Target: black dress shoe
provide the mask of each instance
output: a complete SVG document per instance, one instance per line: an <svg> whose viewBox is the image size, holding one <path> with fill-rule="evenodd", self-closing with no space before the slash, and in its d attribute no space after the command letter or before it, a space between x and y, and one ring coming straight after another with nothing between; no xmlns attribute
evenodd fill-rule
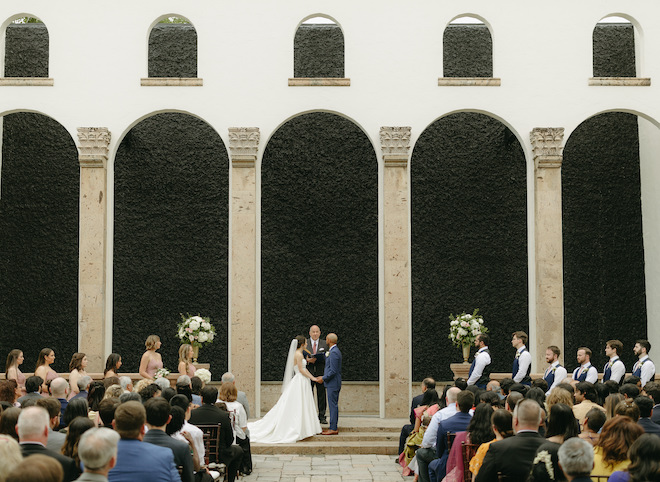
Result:
<svg viewBox="0 0 660 482"><path fill-rule="evenodd" d="M320 419L319 418L319 422L322 424L328 424L328 422L326 418L325 417Z"/></svg>

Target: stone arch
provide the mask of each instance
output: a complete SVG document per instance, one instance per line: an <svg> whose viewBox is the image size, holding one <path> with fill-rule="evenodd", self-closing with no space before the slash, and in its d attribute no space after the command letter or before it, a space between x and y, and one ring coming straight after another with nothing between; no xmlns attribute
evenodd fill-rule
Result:
<svg viewBox="0 0 660 482"><path fill-rule="evenodd" d="M311 324L318 324L325 335L332 330L338 334L344 356L343 378L349 380L378 380L379 349L378 275L378 162L372 143L358 125L341 116L326 112L310 112L294 117L278 128L265 145L261 169L261 299L262 379L281 381L282 365L291 339L298 334L307 334Z"/></svg>
<svg viewBox="0 0 660 482"><path fill-rule="evenodd" d="M462 14L453 18L445 27L443 34L443 77L493 77L493 48L492 27L482 16L471 14Z"/></svg>
<svg viewBox="0 0 660 482"><path fill-rule="evenodd" d="M48 345L57 355L53 368L57 371L68 371L69 355L78 350L79 188L80 179L77 147L70 132L57 121L46 114L30 111L13 110L2 113L0 133L2 137L2 161L0 167L0 281L0 322L4 331L0 346L3 352L18 348L24 351L26 372L33 371L35 361L40 350Z"/></svg>
<svg viewBox="0 0 660 482"><path fill-rule="evenodd" d="M612 13L601 18L594 28L592 35L592 47L593 77L638 77L642 71L643 63L643 31L639 22L633 17L624 13ZM621 20L621 22L604 22L608 19Z"/></svg>
<svg viewBox="0 0 660 482"><path fill-rule="evenodd" d="M181 313L199 314L210 317L217 333L214 343L200 350L200 362L213 361L215 377L227 370L228 326L228 180L229 160L224 141L211 126L198 117L178 112L161 112L145 118L133 126L122 138L114 158L113 335L113 351L121 353L128 371L137 371L144 339L150 334L158 334L164 342L161 350L166 366L172 369L177 356L178 343L174 342Z"/></svg>
<svg viewBox="0 0 660 482"><path fill-rule="evenodd" d="M27 77L46 78L49 74L49 34L45 23L37 16L27 13L19 13L8 18L0 26L0 51L2 55L2 77ZM36 23L16 23L22 19L36 20Z"/></svg>
<svg viewBox="0 0 660 482"><path fill-rule="evenodd" d="M345 74L345 46L343 30L338 22L331 16L324 14L314 14L306 17L297 25L294 37L294 78L343 78ZM325 23L310 23L316 19L326 19Z"/></svg>
<svg viewBox="0 0 660 482"><path fill-rule="evenodd" d="M198 49L197 45L198 39L195 27L187 18L177 14L167 14L161 16L152 23L149 28L148 45L148 77L196 78L198 70ZM162 23L169 20L170 22Z"/></svg>
<svg viewBox="0 0 660 482"><path fill-rule="evenodd" d="M411 202L412 221L411 236L413 363L413 380L420 380L426 376L433 376L437 379L452 379L449 363L460 361L460 350L451 346L448 338L450 313L458 314L479 308L491 333L491 351L493 358L493 371L510 371L510 333L528 328L528 280L527 163L521 143L515 133L497 119L484 113L460 111L441 117L427 127L414 144L411 161Z"/></svg>

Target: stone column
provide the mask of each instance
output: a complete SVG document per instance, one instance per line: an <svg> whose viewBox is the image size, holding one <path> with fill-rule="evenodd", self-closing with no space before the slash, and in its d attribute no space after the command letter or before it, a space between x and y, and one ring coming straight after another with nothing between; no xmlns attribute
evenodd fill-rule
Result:
<svg viewBox="0 0 660 482"><path fill-rule="evenodd" d="M402 413L408 413L411 393L411 346L410 288L409 237L409 208L408 165L411 127L380 127L380 138L384 164L383 185L384 261L384 345L384 380L380 381L384 386L385 408L385 417L400 417Z"/></svg>
<svg viewBox="0 0 660 482"><path fill-rule="evenodd" d="M108 151L111 135L107 128L78 128L80 176L79 239L79 297L78 301L79 351L88 354L88 372L102 372L105 365L106 320L105 315L106 291L106 266L107 172Z"/></svg>
<svg viewBox="0 0 660 482"><path fill-rule="evenodd" d="M545 365L545 351L548 345L555 345L564 350L563 297L562 225L562 202L561 171L564 128L534 128L530 135L535 169L535 252L536 282L536 335L530 343L537 371Z"/></svg>
<svg viewBox="0 0 660 482"><path fill-rule="evenodd" d="M231 249L231 285L230 366L236 378L239 389L246 392L253 416L259 413L260 369L260 345L257 340L259 332L256 321L256 195L256 164L260 135L258 127L248 128L229 128L229 142L232 168L231 213L232 218Z"/></svg>

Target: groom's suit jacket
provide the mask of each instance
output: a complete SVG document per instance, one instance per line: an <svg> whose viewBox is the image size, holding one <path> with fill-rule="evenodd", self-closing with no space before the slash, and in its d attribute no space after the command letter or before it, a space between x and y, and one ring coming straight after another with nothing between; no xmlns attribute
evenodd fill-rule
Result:
<svg viewBox="0 0 660 482"><path fill-rule="evenodd" d="M341 387L341 377L342 355L337 345L334 345L328 352L328 356L326 356L324 374L322 378L327 390L339 390Z"/></svg>
<svg viewBox="0 0 660 482"><path fill-rule="evenodd" d="M325 363L326 359L325 355L328 350L327 343L319 337L317 349L317 353L315 356L312 352L313 343L310 337L307 340L307 346L304 353L306 358L313 357L317 358L315 363L308 363L307 368L313 376L319 376L324 374Z"/></svg>

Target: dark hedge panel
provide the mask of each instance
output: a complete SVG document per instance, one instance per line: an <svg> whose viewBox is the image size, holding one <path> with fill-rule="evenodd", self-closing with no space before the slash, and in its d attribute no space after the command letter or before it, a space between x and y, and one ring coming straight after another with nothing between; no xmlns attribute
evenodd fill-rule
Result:
<svg viewBox="0 0 660 482"><path fill-rule="evenodd" d="M0 324L3 334L0 338L0 353L3 357L13 348L24 350L25 360L22 371L33 372L40 349L48 346L56 352L56 359L53 368L58 372L67 371L71 355L77 350L78 274L78 231L79 169L77 149L69 133L56 121L43 115L31 113L16 113L3 117L0 213Z"/></svg>
<svg viewBox="0 0 660 482"><path fill-rule="evenodd" d="M485 115L473 113L457 113L436 121L424 131L415 145L411 161L412 203L413 378L418 381L429 375L441 380L454 378L448 364L462 361L461 349L452 346L449 339L449 315L479 308L490 331L493 371L510 371L514 353L509 341L514 330L528 330L526 171L524 153L514 134L500 122Z"/></svg>
<svg viewBox="0 0 660 482"><path fill-rule="evenodd" d="M298 29L294 38L294 77L299 78L313 77L334 78L344 78L344 38L342 30L338 25L330 24L302 24Z"/></svg>
<svg viewBox="0 0 660 482"><path fill-rule="evenodd" d="M637 116L623 113L607 113L592 118L582 123L571 135L565 146L562 170L564 300L566 365L576 368L575 354L578 347L585 344L594 352L592 361L600 370L606 362L604 347L608 339L620 339L624 344L623 359L629 372L635 360L632 351L635 339L647 337L647 323L642 226L639 147Z"/></svg>
<svg viewBox="0 0 660 482"><path fill-rule="evenodd" d="M148 77L170 77L197 78L197 34L195 28L189 24L156 24L150 34L148 56Z"/></svg>
<svg viewBox="0 0 660 482"><path fill-rule="evenodd" d="M5 46L5 77L48 77L49 57L49 35L46 26L42 23L34 23L30 24L9 24L6 29Z"/></svg>
<svg viewBox="0 0 660 482"><path fill-rule="evenodd" d="M324 335L330 332L337 332L343 356L342 376L344 380L378 380L378 170L376 157L372 144L359 128L347 119L329 113L313 113L294 118L279 129L267 144L263 160L262 175L262 380L281 380L290 340L298 334L307 335L311 324L319 324Z"/></svg>
<svg viewBox="0 0 660 482"><path fill-rule="evenodd" d="M635 54L634 27L630 24L597 24L593 33L593 77L636 77Z"/></svg>
<svg viewBox="0 0 660 482"><path fill-rule="evenodd" d="M137 372L145 340L149 334L159 334L163 343L161 350L165 366L176 371L179 345L176 326L181 321L179 313L201 314L210 317L218 335L214 343L200 350L200 362L210 362L214 379L220 377L227 367L228 175L228 156L221 138L208 124L194 117L182 114L168 113L153 116L137 124L121 142L115 161L114 303L113 350L122 355L125 372Z"/></svg>
<svg viewBox="0 0 660 482"><path fill-rule="evenodd" d="M492 39L488 27L482 24L463 24L453 25L449 24L445 30L443 38L443 77L493 77Z"/></svg>

